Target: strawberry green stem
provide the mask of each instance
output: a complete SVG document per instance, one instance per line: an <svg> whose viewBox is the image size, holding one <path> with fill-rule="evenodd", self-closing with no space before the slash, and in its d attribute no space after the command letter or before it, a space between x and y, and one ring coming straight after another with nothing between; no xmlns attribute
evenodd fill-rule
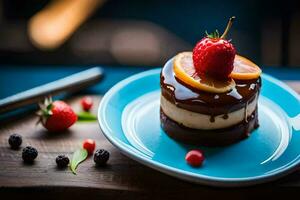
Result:
<svg viewBox="0 0 300 200"><path fill-rule="evenodd" d="M225 38L231 27L235 18L235 16L232 16L229 20L225 30L221 37L221 39L225 39Z"/></svg>

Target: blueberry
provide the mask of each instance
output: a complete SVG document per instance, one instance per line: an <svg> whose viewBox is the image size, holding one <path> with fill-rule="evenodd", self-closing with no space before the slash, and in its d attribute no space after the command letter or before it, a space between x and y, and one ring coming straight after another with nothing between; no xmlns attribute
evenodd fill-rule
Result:
<svg viewBox="0 0 300 200"><path fill-rule="evenodd" d="M67 156L63 155L60 155L56 157L56 163L59 168L64 168L68 166L69 162L69 158Z"/></svg>
<svg viewBox="0 0 300 200"><path fill-rule="evenodd" d="M110 154L109 153L107 150L101 149L99 149L95 152L94 157L94 163L95 161L96 165L101 166L105 165L109 159Z"/></svg>
<svg viewBox="0 0 300 200"><path fill-rule="evenodd" d="M8 140L9 144L12 149L18 149L22 143L22 136L17 134L14 134L10 135L10 136Z"/></svg>
<svg viewBox="0 0 300 200"><path fill-rule="evenodd" d="M38 152L34 147L28 146L24 148L22 152L22 157L24 161L25 162L29 163L34 161L34 159L38 156Z"/></svg>

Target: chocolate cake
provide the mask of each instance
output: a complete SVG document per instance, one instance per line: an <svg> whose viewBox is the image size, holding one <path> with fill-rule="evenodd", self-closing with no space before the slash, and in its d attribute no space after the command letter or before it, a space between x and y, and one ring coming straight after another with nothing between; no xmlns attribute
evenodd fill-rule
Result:
<svg viewBox="0 0 300 200"><path fill-rule="evenodd" d="M165 132L172 138L185 143L209 146L222 146L231 144L248 137L253 129L258 128L257 103L258 97L261 85L261 81L260 77L256 79L248 80L235 80L236 84L235 88L225 93L211 93L195 89L179 80L175 75L173 69L173 60L170 60L162 69L160 81L161 89L161 106L160 113L161 125Z"/></svg>
<svg viewBox="0 0 300 200"><path fill-rule="evenodd" d="M209 35L206 31L206 37L202 38L195 46L192 52L183 52L178 54L172 59L168 61L161 71L160 83L161 89L160 114L161 126L166 133L172 138L185 143L192 144L210 146L222 146L232 144L248 137L252 131L258 127L258 107L257 103L261 86L261 70L255 63L244 57L236 54L236 50L231 41L225 38L235 18L233 15L229 20L224 33L220 36L217 30Z"/></svg>

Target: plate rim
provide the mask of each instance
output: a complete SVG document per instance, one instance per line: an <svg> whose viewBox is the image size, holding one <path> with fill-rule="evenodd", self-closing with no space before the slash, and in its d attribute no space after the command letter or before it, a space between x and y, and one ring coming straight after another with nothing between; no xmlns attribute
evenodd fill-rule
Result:
<svg viewBox="0 0 300 200"><path fill-rule="evenodd" d="M119 140L116 140L111 136L112 130L109 129L106 122L104 121L105 117L103 112L110 99L116 92L132 82L139 79L156 74L160 75L159 74L162 68L157 68L135 74L126 78L122 80L116 84L108 91L105 94L100 102L98 110L98 122L104 136L118 149L124 154L130 158L147 166L154 169L177 178L192 182L200 183L215 186L227 187L246 186L262 183L274 180L281 177L286 175L295 171L300 163L300 157L297 157L292 161L285 167L274 172L257 176L238 178L221 178L188 172L180 169L163 164L157 161L152 160L148 158L132 146L125 143ZM288 85L281 81L269 75L263 73L262 77L277 85L285 90L291 94L292 96L300 101L300 96L292 89Z"/></svg>

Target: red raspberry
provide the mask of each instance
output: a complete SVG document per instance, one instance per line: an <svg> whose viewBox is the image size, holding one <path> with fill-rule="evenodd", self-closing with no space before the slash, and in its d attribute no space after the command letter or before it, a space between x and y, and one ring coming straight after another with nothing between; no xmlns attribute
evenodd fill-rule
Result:
<svg viewBox="0 0 300 200"><path fill-rule="evenodd" d="M96 144L94 140L90 139L87 139L83 141L83 148L87 150L89 155L93 154L94 150L95 150Z"/></svg>
<svg viewBox="0 0 300 200"><path fill-rule="evenodd" d="M87 96L85 98L84 96L81 100L81 105L83 109L83 110L88 111L90 110L93 105L93 99L91 97Z"/></svg>
<svg viewBox="0 0 300 200"><path fill-rule="evenodd" d="M193 150L189 151L186 155L185 159L187 163L194 167L196 167L201 166L205 158L204 159L204 155L201 150Z"/></svg>
<svg viewBox="0 0 300 200"><path fill-rule="evenodd" d="M229 41L224 39L228 31L231 26L234 17L232 17L229 22L225 31L221 37L219 37L219 33L217 31L212 34L207 34L207 36L197 43L193 50L193 62L197 73L202 74L206 74L218 79L227 79L229 75L233 69L233 65L236 52L235 48Z"/></svg>

